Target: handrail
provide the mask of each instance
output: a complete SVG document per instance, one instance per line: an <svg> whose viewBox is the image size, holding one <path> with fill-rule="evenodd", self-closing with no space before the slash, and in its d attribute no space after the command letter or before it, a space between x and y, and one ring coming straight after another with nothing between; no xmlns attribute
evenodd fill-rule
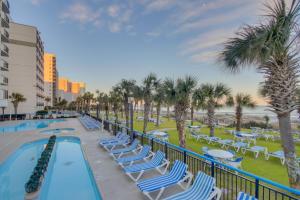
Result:
<svg viewBox="0 0 300 200"><path fill-rule="evenodd" d="M215 160L211 159L189 150L176 145L172 144L168 142L162 142L163 144L167 144L167 145L179 150L183 152L185 152L196 157L203 159L227 168L231 170L235 171L239 173L250 177L251 178L255 179L257 181L261 181L267 184L274 186L278 188L294 194L296 195L300 195L300 190L295 189L270 180L266 178L261 177L245 171L225 164ZM117 125L123 128L127 128L128 130L128 127L115 123L105 120L103 120L113 125ZM145 136L149 139L154 139L148 136L148 135L136 130L133 130L134 132Z"/></svg>

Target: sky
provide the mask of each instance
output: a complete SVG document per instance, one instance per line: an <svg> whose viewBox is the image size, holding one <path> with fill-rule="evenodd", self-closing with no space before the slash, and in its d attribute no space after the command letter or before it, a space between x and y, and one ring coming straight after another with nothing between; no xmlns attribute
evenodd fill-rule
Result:
<svg viewBox="0 0 300 200"><path fill-rule="evenodd" d="M16 22L36 26L41 33L46 52L54 53L57 57L57 65L60 76L67 77L75 81L83 81L87 83L87 89L93 92L97 89L105 92L122 79L135 79L140 83L143 78L152 71L162 78L169 77L174 79L187 75L191 75L197 78L199 84L223 82L232 88L233 94L240 92L252 94L258 104L264 104L264 100L258 95L258 85L263 79L262 75L257 72L254 67L250 67L237 74L232 74L223 67L222 63L218 62L217 55L222 49L223 44L228 38L233 37L235 32L244 24L256 24L265 12L264 3L271 0L62 0L10 0L12 20Z"/></svg>

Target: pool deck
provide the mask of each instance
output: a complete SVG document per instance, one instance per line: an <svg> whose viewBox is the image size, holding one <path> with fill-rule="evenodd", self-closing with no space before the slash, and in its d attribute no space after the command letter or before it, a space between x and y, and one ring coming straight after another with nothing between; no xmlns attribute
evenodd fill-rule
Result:
<svg viewBox="0 0 300 200"><path fill-rule="evenodd" d="M135 183L128 177L124 174L122 170L105 150L99 147L97 143L101 138L105 138L111 136L108 132L99 130L95 131L87 131L81 124L78 119L68 119L64 122L52 123L48 128L40 129L32 131L21 132L2 134L0 134L0 164L12 153L24 143L44 138L48 138L50 135L39 133L40 131L55 128L74 128L75 131L68 133L62 133L57 136L75 136L80 138L87 159L91 167L98 187L103 199L106 200L116 200L131 199L129 200L147 199L138 189ZM166 190L161 198L164 198L172 194L182 191L179 187L175 186ZM159 175L157 172L152 172L145 174L144 178L153 177ZM15 122L10 122L10 124L15 124L23 121L17 121ZM3 127L4 124L0 123Z"/></svg>

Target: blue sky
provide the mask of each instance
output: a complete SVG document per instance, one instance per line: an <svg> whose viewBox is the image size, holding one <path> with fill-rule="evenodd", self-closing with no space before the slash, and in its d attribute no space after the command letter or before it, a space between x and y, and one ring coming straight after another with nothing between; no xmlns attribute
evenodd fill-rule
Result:
<svg viewBox="0 0 300 200"><path fill-rule="evenodd" d="M253 69L248 69L237 75L233 75L223 69L221 64L216 61L216 56L222 47L222 42L233 35L240 26L246 23L257 23L258 16L262 14L264 0L62 0L10 0L12 19L16 22L37 26L41 33L46 51L57 54L57 63L60 75L75 80L86 82L89 90L94 91L98 89L106 91L113 85L123 78L133 78L139 81L145 77L148 73L153 72L162 78L167 77L175 78L186 75L194 75L200 83L212 82L210 83L223 82L233 89L233 93L240 92L247 92L258 98L257 91L258 84L262 81L262 76ZM261 98L258 103L263 103Z"/></svg>

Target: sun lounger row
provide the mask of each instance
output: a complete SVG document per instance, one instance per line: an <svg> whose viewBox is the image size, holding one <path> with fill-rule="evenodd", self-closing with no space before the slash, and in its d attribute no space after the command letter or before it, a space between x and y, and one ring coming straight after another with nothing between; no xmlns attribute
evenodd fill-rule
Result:
<svg viewBox="0 0 300 200"><path fill-rule="evenodd" d="M151 147L147 145L143 146L140 145L138 140L134 140L131 144L124 143L123 148L119 148L111 150L111 148L105 148L119 165L121 166L123 171L135 182L142 193L150 199L160 199L161 196L166 188L172 186L177 185L186 191L184 191L167 198L168 200L173 199L199 199L200 196L202 200L211 199L220 199L221 194L221 190L215 186L215 180L213 177L209 176L202 172L199 172L195 180L193 185L189 187L191 183L193 176L188 170L188 166L181 161L177 160L174 162L172 168L168 172L169 161L165 159L165 154L160 151L154 152L156 153L151 152ZM109 138L99 141L100 147L108 146L107 142L111 141L112 142L118 140L122 137L123 133L118 133L115 137ZM162 175L152 178L140 180L145 171L155 170L157 171ZM157 195L153 197L155 191ZM107 144L103 145L104 141Z"/></svg>
<svg viewBox="0 0 300 200"><path fill-rule="evenodd" d="M95 130L100 128L101 124L101 123L93 118L86 115L84 116L80 116L79 119L83 126L88 130Z"/></svg>

